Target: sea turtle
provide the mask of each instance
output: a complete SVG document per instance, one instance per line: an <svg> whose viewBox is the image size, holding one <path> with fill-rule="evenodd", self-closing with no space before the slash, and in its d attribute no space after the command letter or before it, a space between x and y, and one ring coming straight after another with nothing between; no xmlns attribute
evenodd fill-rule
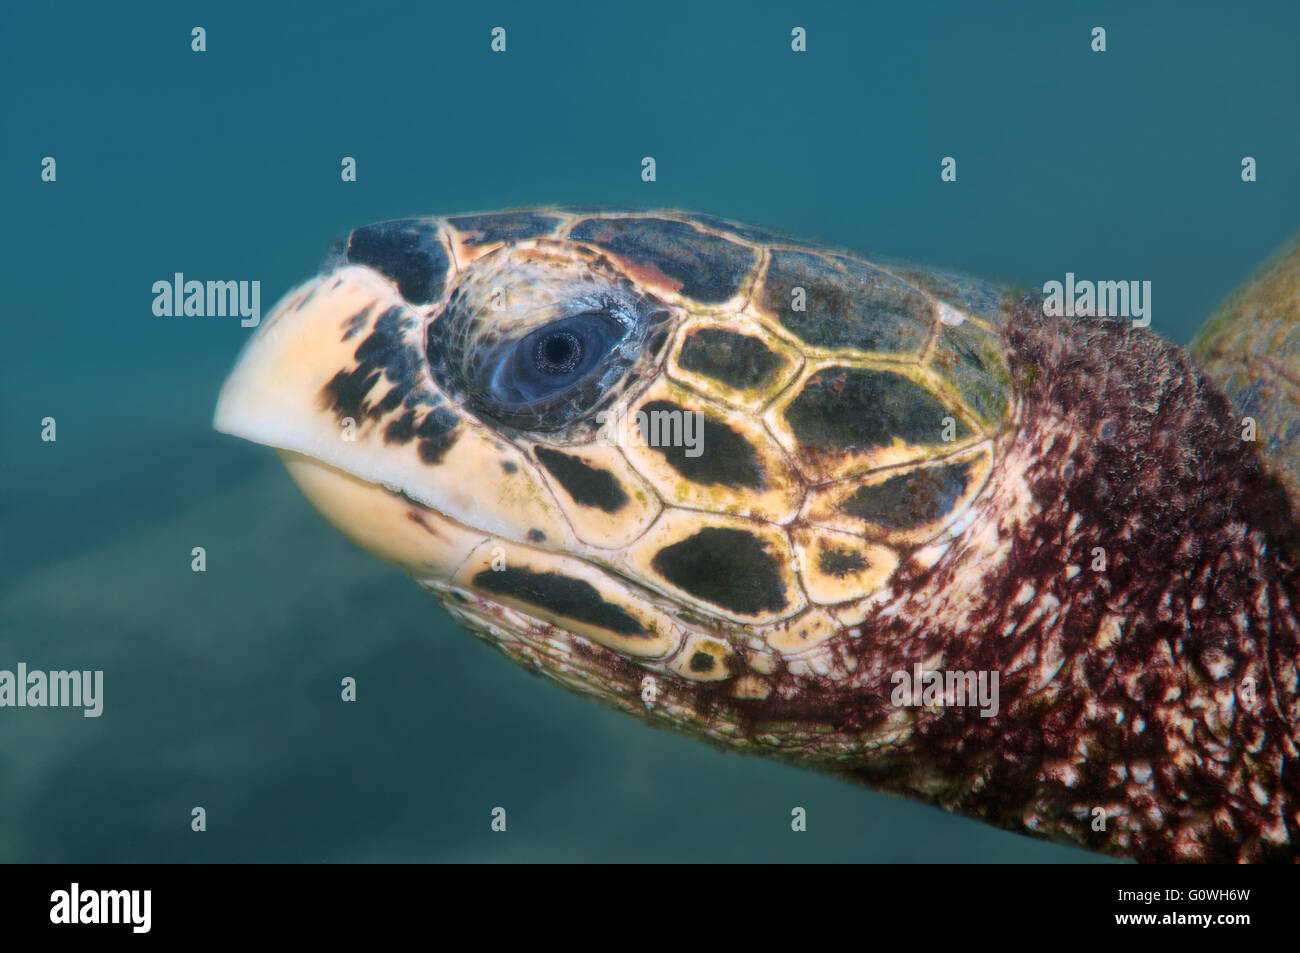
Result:
<svg viewBox="0 0 1300 953"><path fill-rule="evenodd" d="M702 214L546 208L371 224L339 241L318 276L285 296L250 340L220 394L216 428L276 448L305 495L354 541L407 571L465 625L521 664L631 715L736 750L773 755L1026 833L1142 860L1295 860L1300 842L1300 724L1297 493L1300 488L1300 246L1289 250L1213 320L1191 357L1132 321L1050 316L1041 297L950 272L806 243Z"/></svg>

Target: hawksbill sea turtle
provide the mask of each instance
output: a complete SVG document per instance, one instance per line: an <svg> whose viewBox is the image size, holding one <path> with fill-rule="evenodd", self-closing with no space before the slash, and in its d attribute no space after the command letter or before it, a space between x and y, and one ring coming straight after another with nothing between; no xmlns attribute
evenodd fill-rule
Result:
<svg viewBox="0 0 1300 953"><path fill-rule="evenodd" d="M1294 505L1300 489L1300 246L1292 246L1223 307L1188 353L1129 321L1045 315L1042 296L933 268L855 254L699 214L546 208L371 224L337 242L318 276L288 294L255 332L222 389L216 429L275 448L306 497L353 541L408 572L470 630L541 675L641 719L732 749L783 758L1013 830L1144 861L1296 860L1300 846L1300 537ZM971 702L977 687L997 689L992 704Z"/></svg>

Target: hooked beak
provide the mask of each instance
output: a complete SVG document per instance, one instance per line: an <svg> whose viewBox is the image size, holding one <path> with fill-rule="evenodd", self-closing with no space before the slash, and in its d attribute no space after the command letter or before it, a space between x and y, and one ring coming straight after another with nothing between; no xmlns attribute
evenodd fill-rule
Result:
<svg viewBox="0 0 1300 953"><path fill-rule="evenodd" d="M510 513L481 494L500 492L489 472L478 484L454 475L492 468L503 478L510 476L496 459L513 454L520 459L514 475L526 478L518 450L496 445L451 406L423 372L424 316L411 309L388 281L364 268L347 267L307 282L284 297L246 345L220 393L213 421L217 430L277 449L296 483L322 514L359 545L423 580L446 579L492 533L514 532L516 524Z"/></svg>

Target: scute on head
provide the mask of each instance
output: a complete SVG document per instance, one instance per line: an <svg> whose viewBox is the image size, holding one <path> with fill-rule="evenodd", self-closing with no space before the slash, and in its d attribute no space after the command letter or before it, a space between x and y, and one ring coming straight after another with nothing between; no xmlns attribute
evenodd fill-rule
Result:
<svg viewBox="0 0 1300 953"><path fill-rule="evenodd" d="M771 252L758 305L799 341L813 349L894 358L918 358L932 330L935 315L934 304L903 281L860 260L807 252L777 249Z"/></svg>
<svg viewBox="0 0 1300 953"><path fill-rule="evenodd" d="M663 217L620 217L587 218L573 225L567 236L572 240L589 242L617 257L631 278L641 284L701 305L720 305L739 295L751 275L757 256L752 248L700 230L691 223Z"/></svg>
<svg viewBox="0 0 1300 953"><path fill-rule="evenodd" d="M768 332L753 320L739 315L727 317L709 315L684 321L669 356L667 371L670 378L715 401L752 413L758 412L788 385L805 361L801 352Z"/></svg>

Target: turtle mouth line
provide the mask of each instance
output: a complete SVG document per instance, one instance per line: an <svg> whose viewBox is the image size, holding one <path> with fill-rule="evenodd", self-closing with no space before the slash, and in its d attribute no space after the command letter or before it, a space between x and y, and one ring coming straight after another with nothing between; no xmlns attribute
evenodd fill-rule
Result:
<svg viewBox="0 0 1300 953"><path fill-rule="evenodd" d="M477 546L490 538L488 534L463 525L443 513L413 499L401 491L303 453L277 448L283 463L298 488L329 522L356 544L423 581L447 581Z"/></svg>

